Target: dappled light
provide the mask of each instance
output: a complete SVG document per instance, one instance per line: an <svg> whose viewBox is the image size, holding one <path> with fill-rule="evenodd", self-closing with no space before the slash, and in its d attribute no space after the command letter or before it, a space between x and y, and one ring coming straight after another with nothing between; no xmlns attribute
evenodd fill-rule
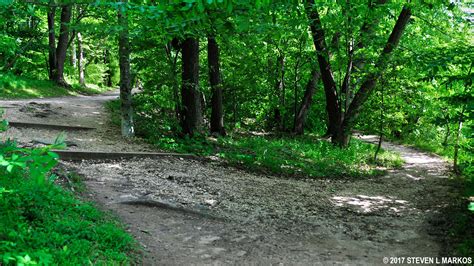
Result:
<svg viewBox="0 0 474 266"><path fill-rule="evenodd" d="M335 206L340 207L346 207L352 208L359 212L365 213L369 213L381 211L387 211L397 213L404 211L409 207L409 201L402 200L387 196L374 196L358 195L353 196L336 196L332 197L332 201Z"/></svg>

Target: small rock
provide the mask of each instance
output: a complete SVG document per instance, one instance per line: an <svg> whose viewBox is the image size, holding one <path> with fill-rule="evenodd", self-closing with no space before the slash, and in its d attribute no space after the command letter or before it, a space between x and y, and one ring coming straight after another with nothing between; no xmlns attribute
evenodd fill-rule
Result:
<svg viewBox="0 0 474 266"><path fill-rule="evenodd" d="M227 249L223 248L215 247L217 248L214 248L213 247L212 252L216 255L222 252L227 251L225 250Z"/></svg>
<svg viewBox="0 0 474 266"><path fill-rule="evenodd" d="M248 253L245 251L238 251L236 254L236 256L241 257L246 255Z"/></svg>
<svg viewBox="0 0 474 266"><path fill-rule="evenodd" d="M218 201L211 199L207 199L209 200L205 200L204 202L209 205L211 206L215 206L217 202Z"/></svg>
<svg viewBox="0 0 474 266"><path fill-rule="evenodd" d="M209 244L222 238L218 236L203 236L205 237L201 237L200 241L199 239L199 244Z"/></svg>
<svg viewBox="0 0 474 266"><path fill-rule="evenodd" d="M137 199L137 197L131 194L123 194L125 195L120 195L119 198L122 199L130 200Z"/></svg>

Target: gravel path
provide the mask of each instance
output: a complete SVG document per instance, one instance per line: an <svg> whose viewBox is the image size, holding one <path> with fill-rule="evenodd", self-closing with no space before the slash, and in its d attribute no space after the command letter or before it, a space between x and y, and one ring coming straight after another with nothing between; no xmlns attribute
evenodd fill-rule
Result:
<svg viewBox="0 0 474 266"><path fill-rule="evenodd" d="M406 162L404 167L377 178L297 180L253 174L224 166L217 162L204 162L174 157L108 162L63 163L68 167L82 175L92 198L105 208L114 211L122 220L145 249L144 265L256 264L298 264L303 265L341 263L346 264L382 264L384 257L405 257L412 256L433 257L446 256L443 242L446 222L443 211L455 195L455 188L447 176L447 167L440 158L398 145L384 143L384 148L399 152ZM0 105L8 107L8 117L17 121L24 121L90 126L99 128L89 132L68 132L68 140L78 144L71 149L126 151L151 151L151 147L142 143L128 142L116 136L118 131L107 124L103 106L104 101L116 98L116 93L98 96L70 97L33 100L49 109L46 115L34 115L39 112L27 106L38 106L30 101L1 101ZM35 138L53 138L58 133L50 130L12 129L7 134L25 144ZM375 136L360 136L368 142L376 141Z"/></svg>

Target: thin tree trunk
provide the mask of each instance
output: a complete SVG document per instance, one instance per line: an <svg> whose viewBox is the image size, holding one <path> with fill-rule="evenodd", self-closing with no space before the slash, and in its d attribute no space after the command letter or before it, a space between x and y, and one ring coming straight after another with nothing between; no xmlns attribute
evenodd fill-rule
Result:
<svg viewBox="0 0 474 266"><path fill-rule="evenodd" d="M84 60L84 53L83 49L82 36L80 32L77 32L77 40L79 56L78 61L79 78L79 82L81 86L85 86L85 79Z"/></svg>
<svg viewBox="0 0 474 266"><path fill-rule="evenodd" d="M301 58L300 57L301 53L301 49L300 48L300 52L295 64L294 71L294 76L295 74L294 81L294 107L294 113L293 113L295 120L294 118L294 122L293 126L295 127L296 123L296 119L298 112L298 91L299 85L298 87L299 77L299 67Z"/></svg>
<svg viewBox="0 0 474 266"><path fill-rule="evenodd" d="M376 27L380 22L379 16L372 19L370 17L364 23L361 28L359 39L354 48L353 54L359 50L363 49L366 45L374 36ZM353 63L354 67L353 66L352 71L347 74L355 73L362 70L366 63L366 59L360 56L356 56ZM377 0L375 1L368 1L369 14L372 13L378 7L385 4L388 0Z"/></svg>
<svg viewBox="0 0 474 266"><path fill-rule="evenodd" d="M181 44L177 38L175 38L171 41L165 45L165 49L167 57L169 67L170 75L170 79L172 83L173 95L175 107L175 116L178 121L180 120L181 104L181 100L179 91L178 76L177 62L181 48ZM175 50L175 54L173 56L173 50Z"/></svg>
<svg viewBox="0 0 474 266"><path fill-rule="evenodd" d="M280 54L277 59L277 65L275 76L276 77L275 82L275 94L278 95L278 103L274 110L273 119L273 125L274 123L276 129L280 131L282 131L283 126L282 119L282 111L284 99L283 92L284 94L284 67L285 59L284 55Z"/></svg>
<svg viewBox="0 0 474 266"><path fill-rule="evenodd" d="M359 90L355 95L346 113L343 121L335 136L333 138L333 142L343 147L347 146L351 130L360 112L362 106L373 91L389 59L392 52L396 48L409 21L411 16L411 9L405 6L402 10L391 33L387 42L375 66L376 71L367 75Z"/></svg>
<svg viewBox="0 0 474 266"><path fill-rule="evenodd" d="M119 54L120 76L120 88L121 110L121 132L123 136L128 138L134 136L134 129L133 116L132 101L131 82L130 59L130 48L128 26L128 18L126 13L125 7L119 5L118 12L118 23L122 29L119 34ZM125 0L120 2L125 5L129 0Z"/></svg>
<svg viewBox="0 0 474 266"><path fill-rule="evenodd" d="M104 78L104 82L107 87L112 87L112 70L110 64L111 64L110 59L110 54L109 49L106 48L104 51L104 63L107 67L106 74Z"/></svg>
<svg viewBox="0 0 474 266"><path fill-rule="evenodd" d="M211 113L210 130L211 134L224 136L226 134L224 126L224 120L222 92L222 87L220 75L219 49L217 41L212 37L208 37L208 63L210 84L212 92L211 105Z"/></svg>
<svg viewBox="0 0 474 266"><path fill-rule="evenodd" d="M311 76L306 86L304 95L302 100L301 105L298 111L295 115L294 124L294 130L293 128L294 133L300 135L304 133L304 125L307 117L307 113L311 106L312 100L315 90L320 74L316 69L312 69Z"/></svg>
<svg viewBox="0 0 474 266"><path fill-rule="evenodd" d="M182 47L182 88L181 92L182 96L182 110L181 121L182 129L184 134L192 136L196 131L200 131L202 126L203 121L201 101L201 95L199 89L199 41L193 38L189 37L184 40Z"/></svg>
<svg viewBox="0 0 474 266"><path fill-rule="evenodd" d="M458 126L458 128L456 134L456 140L454 148L453 163L453 169L455 173L459 173L460 172L458 164L458 160L459 148L460 137L462 130L463 123L464 117L464 113L465 109L463 105L460 115L459 113Z"/></svg>
<svg viewBox="0 0 474 266"><path fill-rule="evenodd" d="M72 50L71 48L71 64L73 68L73 70L75 70L77 66L77 54L76 45L74 41L72 41L71 46Z"/></svg>
<svg viewBox="0 0 474 266"><path fill-rule="evenodd" d="M450 131L449 120L446 124L446 131L442 145L442 146L446 147L448 142L448 139L451 133Z"/></svg>
<svg viewBox="0 0 474 266"><path fill-rule="evenodd" d="M49 46L48 52L49 78L50 80L54 80L54 76L55 77L57 72L56 69L56 51L55 30L55 18L56 8L54 7L50 7L48 11L47 17L48 25L48 48Z"/></svg>
<svg viewBox="0 0 474 266"><path fill-rule="evenodd" d="M378 161L377 160L377 157L380 151L382 145L383 137L384 119L384 113L385 109L384 104L384 85L382 85L381 92L381 99L380 118L379 139L378 143L377 148L374 155L374 162Z"/></svg>
<svg viewBox="0 0 474 266"><path fill-rule="evenodd" d="M352 6L350 0L346 0L346 8L342 9L344 10L343 14L347 17L347 48L348 60L345 77L344 76L343 82L341 86L341 95L345 96L345 101L342 97L341 102L341 106L344 101L344 108L342 112L342 116L341 119L344 119L344 115L348 108L350 104L352 98L351 81L351 75L353 67L353 63L354 43L352 27L352 19L351 14Z"/></svg>
<svg viewBox="0 0 474 266"><path fill-rule="evenodd" d="M173 90L173 94L175 102L175 115L177 120L179 120L182 107L181 106L181 100L179 91L178 76L177 60L178 60L179 51L176 51L176 54L174 58L171 66L172 78L173 86L172 84Z"/></svg>
<svg viewBox="0 0 474 266"><path fill-rule="evenodd" d="M286 127L285 122L285 118L284 120L285 114L284 116L286 102L285 97L285 71L285 64L286 60L284 56L283 58L281 67L280 86L280 102L279 107L282 118L280 122L280 126L279 131L284 131Z"/></svg>

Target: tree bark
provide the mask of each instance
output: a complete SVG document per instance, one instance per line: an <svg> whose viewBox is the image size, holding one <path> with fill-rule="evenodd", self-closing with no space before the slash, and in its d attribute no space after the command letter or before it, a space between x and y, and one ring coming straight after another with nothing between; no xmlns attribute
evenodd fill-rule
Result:
<svg viewBox="0 0 474 266"><path fill-rule="evenodd" d="M208 60L209 76L210 84L212 92L211 105L211 113L210 130L211 134L216 135L225 136L224 120L222 92L222 87L220 73L219 49L217 41L212 37L208 37Z"/></svg>
<svg viewBox="0 0 474 266"><path fill-rule="evenodd" d="M317 53L318 62L320 67L326 98L326 107L328 114L328 131L334 144L344 147L348 145L351 130L360 112L362 106L375 88L377 81L381 75L393 50L398 44L411 16L411 10L406 6L404 6L398 18L387 42L375 65L375 71L368 74L344 114L337 96L337 89L333 74L329 60L329 55L325 41L324 33L318 12L314 5L315 0L308 0L306 7L307 13L310 20L310 27L314 43ZM363 34L370 34L370 26L362 30L367 32ZM348 69L349 73L355 67L351 65ZM348 86L347 83L342 86ZM351 60L350 64L354 64ZM379 3L385 2L382 0Z"/></svg>
<svg viewBox="0 0 474 266"><path fill-rule="evenodd" d="M375 65L375 71L367 75L360 88L355 95L345 115L344 119L333 140L333 142L343 147L347 146L351 130L360 112L362 106L373 91L383 71L386 66L392 52L396 48L409 21L411 16L411 9L405 6L402 10L384 48Z"/></svg>
<svg viewBox="0 0 474 266"><path fill-rule="evenodd" d="M300 106L298 111L295 115L293 132L298 135L302 135L304 132L304 126L306 119L308 110L311 108L312 98L314 94L317 83L320 77L320 73L314 68L311 72L311 76L306 86L304 95Z"/></svg>
<svg viewBox="0 0 474 266"><path fill-rule="evenodd" d="M182 44L182 87L181 91L182 97L182 108L181 123L183 134L193 136L197 131L201 131L203 121L201 101L201 95L199 89L199 41L194 38L187 37Z"/></svg>
<svg viewBox="0 0 474 266"><path fill-rule="evenodd" d="M321 22L319 14L315 6L315 0L308 0L306 7L307 13L310 20L310 25L311 33L316 51L322 79L324 87L326 100L326 109L328 116L328 134L332 136L337 134L337 131L341 123L341 115L340 104L338 100L337 89L333 74L329 60L329 54L325 40L325 34Z"/></svg>
<svg viewBox="0 0 474 266"><path fill-rule="evenodd" d="M69 86L64 78L64 67L69 39L69 24L71 20L72 10L72 6L70 5L63 6L61 11L60 30L56 52L56 71L54 72L53 79L58 85L67 87Z"/></svg>
<svg viewBox="0 0 474 266"><path fill-rule="evenodd" d="M134 136L134 129L133 116L132 101L131 82L130 59L130 49L128 25L128 18L126 13L125 7L120 5L118 11L118 23L121 28L118 39L119 49L120 82L121 115L121 130L122 136L129 138ZM125 0L120 2L121 4L125 4L129 1Z"/></svg>
<svg viewBox="0 0 474 266"><path fill-rule="evenodd" d="M373 18L368 17L362 26L358 41L356 45L354 45L351 43L349 51L349 59L346 72L341 90L341 92L345 93L346 100L345 103L345 111L347 111L353 96L351 85L351 78L352 74L359 72L364 68L366 63L366 59L357 53L358 50L363 49L366 45L367 41L374 37L375 33L375 25L379 24L380 20L379 17ZM368 4L369 14L370 14L379 6L385 4L388 0L378 0L374 2L370 0ZM349 24L351 23L351 19L349 17Z"/></svg>
<svg viewBox="0 0 474 266"><path fill-rule="evenodd" d="M56 75L56 50L55 29L55 18L56 8L54 7L50 7L48 11L47 17L48 31L48 47L49 47L48 51L49 77L50 80L54 80L54 78Z"/></svg>
<svg viewBox="0 0 474 266"><path fill-rule="evenodd" d="M79 82L81 86L85 86L85 77L84 62L84 58L83 43L82 36L80 32L77 32L77 41L79 57L78 60L79 79Z"/></svg>

